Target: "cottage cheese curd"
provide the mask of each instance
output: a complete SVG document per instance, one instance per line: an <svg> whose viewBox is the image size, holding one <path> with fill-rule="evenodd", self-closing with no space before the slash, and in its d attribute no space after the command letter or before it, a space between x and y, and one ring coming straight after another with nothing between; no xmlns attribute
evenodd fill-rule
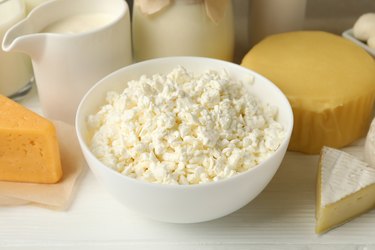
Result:
<svg viewBox="0 0 375 250"><path fill-rule="evenodd" d="M252 168L268 157L279 147L285 136L285 131L282 125L276 121L277 108L261 101L243 88L245 83L233 81L226 71L215 71L211 70L199 75L195 75L180 66L167 74L157 74L150 77L143 76L138 80L129 81L122 93L108 92L105 105L96 113L88 117L88 124L92 132L92 136L90 146L93 153L106 165L127 176L153 183L180 184L196 184L216 181L227 178Z"/></svg>

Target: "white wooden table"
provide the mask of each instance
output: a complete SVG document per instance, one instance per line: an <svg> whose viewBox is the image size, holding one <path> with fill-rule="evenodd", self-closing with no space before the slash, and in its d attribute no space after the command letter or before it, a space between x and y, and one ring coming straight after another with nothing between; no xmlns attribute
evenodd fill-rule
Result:
<svg viewBox="0 0 375 250"><path fill-rule="evenodd" d="M54 211L30 205L15 207L0 207L0 250L13 249L118 249L251 249L329 249L352 250L368 250L375 249L375 210L321 236L317 236L314 232L315 220L315 180L318 157L292 153L287 153L283 163L276 175L268 186L258 197L245 207L230 215L210 222L194 224L171 224L156 222L142 217L128 210L103 189L89 170L85 174L76 190L71 206L65 211ZM35 111L40 112L37 95L34 89L21 103Z"/></svg>

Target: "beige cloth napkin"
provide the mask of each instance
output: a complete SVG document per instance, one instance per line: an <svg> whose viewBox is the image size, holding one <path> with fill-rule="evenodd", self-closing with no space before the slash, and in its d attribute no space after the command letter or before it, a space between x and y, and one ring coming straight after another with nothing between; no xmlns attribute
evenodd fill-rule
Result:
<svg viewBox="0 0 375 250"><path fill-rule="evenodd" d="M189 4L198 4L204 2L205 9L208 16L214 23L218 23L223 17L228 4L229 0L182 0ZM135 6L139 7L144 14L151 15L156 13L160 11L169 5L174 1L172 0L135 0Z"/></svg>
<svg viewBox="0 0 375 250"><path fill-rule="evenodd" d="M66 209L70 203L73 192L79 179L79 178L86 168L86 164L80 149L76 136L74 127L65 123L58 121L54 122L56 129L59 143L61 159L63 171L63 178L56 184L45 184L23 183L0 181L0 206L12 206L32 203L41 206L53 209Z"/></svg>

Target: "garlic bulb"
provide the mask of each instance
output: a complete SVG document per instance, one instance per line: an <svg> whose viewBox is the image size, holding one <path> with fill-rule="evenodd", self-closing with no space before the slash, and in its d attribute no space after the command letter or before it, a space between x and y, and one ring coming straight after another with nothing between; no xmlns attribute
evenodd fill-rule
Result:
<svg viewBox="0 0 375 250"><path fill-rule="evenodd" d="M353 29L353 33L356 38L363 41L366 41L371 37L375 36L375 13L366 13L359 17L359 18L354 25Z"/></svg>
<svg viewBox="0 0 375 250"><path fill-rule="evenodd" d="M374 35L367 40L367 45L371 48L375 49L375 35Z"/></svg>

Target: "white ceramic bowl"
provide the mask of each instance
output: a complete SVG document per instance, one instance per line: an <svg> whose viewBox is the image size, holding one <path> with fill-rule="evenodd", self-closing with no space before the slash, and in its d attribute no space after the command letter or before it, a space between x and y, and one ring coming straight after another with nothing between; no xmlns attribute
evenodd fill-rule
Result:
<svg viewBox="0 0 375 250"><path fill-rule="evenodd" d="M83 153L90 168L103 186L127 207L146 216L159 221L182 223L191 223L212 220L229 214L244 206L252 200L264 189L276 172L286 152L293 127L293 115L290 104L282 92L272 83L262 76L236 64L213 59L193 57L168 57L145 61L125 67L111 74L100 81L88 91L80 103L76 117L76 126L77 134ZM245 172L224 180L205 184L191 185L175 185L148 183L125 176L111 169L103 164L93 155L88 146L86 121L89 114L94 114L103 103L106 93L110 90L121 91L125 82L138 79L142 74L168 73L178 65L184 66L188 71L201 72L210 69L226 69L230 75L239 80L249 79L249 75L255 77L254 84L250 86L251 91L264 101L277 106L279 110L278 121L282 123L286 130L286 138L276 152L270 157L257 166Z"/></svg>

